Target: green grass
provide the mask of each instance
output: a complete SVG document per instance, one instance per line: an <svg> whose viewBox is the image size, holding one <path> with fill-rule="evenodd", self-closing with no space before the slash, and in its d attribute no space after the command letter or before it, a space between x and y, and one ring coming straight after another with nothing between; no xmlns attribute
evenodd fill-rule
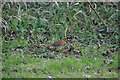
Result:
<svg viewBox="0 0 120 80"><path fill-rule="evenodd" d="M109 59L111 60L106 59L106 57L101 55L101 51L102 52L115 47L118 47L117 42L118 44L119 36L119 32L118 27L117 29L119 19L118 18L117 13L119 13L120 12L117 8L117 3L92 3L93 6L100 17L98 17L88 3L72 3L72 2L68 4L66 3L50 3L46 2L40 3L42 2L30 3L10 3L8 2L3 5L2 10L2 18L3 22L2 26L2 31L3 35L1 36L0 37L0 41L2 45L2 68L3 78L46 78L49 76L56 78L90 78L88 77L95 78L117 78L118 76L118 51L114 51L110 56ZM55 41L59 41L66 37L77 42L76 43L76 44L72 46L75 50L79 50L81 53L80 58L76 58L76 56L73 51L67 53L63 53L66 47L70 47L70 44L66 44L63 48L58 48L59 52L51 51L49 50L45 47L35 47L34 45L44 44L49 45L53 43ZM48 54L49 55L47 58L42 58L43 56ZM107 25L103 24L100 19L101 18ZM54 56L53 57L55 58L50 59L49 56ZM42 57L40 56L43 55Z"/></svg>
<svg viewBox="0 0 120 80"><path fill-rule="evenodd" d="M101 58L101 61L99 56L97 60L95 60L91 58L87 59L89 58L82 57L81 59L78 59L74 57L70 57L62 58L58 60L48 59L38 58L30 57L26 57L14 58L17 56L10 56L8 59L7 58L3 64L3 77L6 78L10 77L11 78L22 78L20 77L29 78L48 78L46 77L51 76L55 78L63 78L68 77L73 78L77 77L81 78L84 77L101 78L101 77L106 78L117 78L118 76L118 72L117 74L116 70L112 70L110 73L108 70L110 68L115 68L118 66L111 67L113 66L107 65L108 66L103 66L101 65L103 61ZM110 65L114 65L116 63L114 62ZM99 73L96 72L99 70ZM19 53L17 54L21 54L23 53ZM88 70L87 68L88 66ZM25 63L27 64L24 64Z"/></svg>
<svg viewBox="0 0 120 80"><path fill-rule="evenodd" d="M9 48L7 53L3 53L3 78L48 78L46 77L51 76L55 78L77 78L85 78L89 77L96 78L117 78L118 76L118 74L116 70L115 69L117 68L118 64L118 57L117 52L112 55L112 58L113 62L107 65L103 63L103 62L105 58L100 54L96 52L94 52L98 50L93 48L95 50L89 49L86 52L86 49L83 49L83 52L85 52L84 56L82 56L79 58L77 58L73 55L66 57L64 55L58 59L51 59L41 58L33 56L29 56L25 54L21 51L17 52L12 52ZM11 48L17 46L15 45L10 43L12 43L16 42L16 40L12 40L12 41L5 45L4 46L11 44L10 47ZM109 71L110 69L111 71L111 72ZM96 58L93 58L94 57Z"/></svg>

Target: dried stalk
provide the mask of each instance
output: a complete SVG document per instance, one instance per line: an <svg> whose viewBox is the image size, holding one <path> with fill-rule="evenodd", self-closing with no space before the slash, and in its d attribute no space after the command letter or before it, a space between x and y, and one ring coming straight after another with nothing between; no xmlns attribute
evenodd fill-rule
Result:
<svg viewBox="0 0 120 80"><path fill-rule="evenodd" d="M109 23L108 25L104 22L106 21L103 21L103 20L94 8L90 2L88 2L91 8L95 13L105 26L108 26L109 25L110 27Z"/></svg>

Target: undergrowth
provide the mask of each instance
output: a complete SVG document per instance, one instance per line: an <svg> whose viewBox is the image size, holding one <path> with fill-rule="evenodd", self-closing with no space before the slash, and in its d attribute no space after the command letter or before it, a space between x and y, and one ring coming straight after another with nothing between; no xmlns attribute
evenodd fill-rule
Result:
<svg viewBox="0 0 120 80"><path fill-rule="evenodd" d="M58 78L117 78L118 76L118 49L119 49L118 42L119 38L118 29L118 15L119 9L118 11L117 3L80 3L76 2L72 3L62 3L58 2L54 3L39 2L33 3L27 3L23 2L19 3L14 3L6 2L2 7L2 36L0 36L0 42L2 42L2 62L3 66L2 68L3 78L45 78L49 77ZM67 43L63 46L56 47L52 46L54 50L48 49L55 41L60 41L64 38L67 38Z"/></svg>

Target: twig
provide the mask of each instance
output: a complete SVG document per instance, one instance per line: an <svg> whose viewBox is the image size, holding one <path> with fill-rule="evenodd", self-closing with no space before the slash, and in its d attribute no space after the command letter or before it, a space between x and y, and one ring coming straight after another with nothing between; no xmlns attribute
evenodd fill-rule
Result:
<svg viewBox="0 0 120 80"><path fill-rule="evenodd" d="M90 2L88 2L90 6L95 13L105 26L108 26L109 25L110 27L109 23L108 25L104 22L106 21L103 21L103 20L94 8Z"/></svg>

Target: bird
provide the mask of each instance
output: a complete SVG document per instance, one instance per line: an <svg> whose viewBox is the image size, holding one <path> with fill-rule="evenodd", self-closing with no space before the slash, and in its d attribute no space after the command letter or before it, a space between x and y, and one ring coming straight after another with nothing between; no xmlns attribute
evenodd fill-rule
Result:
<svg viewBox="0 0 120 80"><path fill-rule="evenodd" d="M52 45L47 46L48 49L52 51L56 51L56 47L61 47L59 46L63 47L67 42L67 38L64 38L60 41L56 41L51 44Z"/></svg>
<svg viewBox="0 0 120 80"><path fill-rule="evenodd" d="M52 46L57 47L58 46L62 46L63 47L67 42L67 38L65 38L60 41L54 42L52 45Z"/></svg>

